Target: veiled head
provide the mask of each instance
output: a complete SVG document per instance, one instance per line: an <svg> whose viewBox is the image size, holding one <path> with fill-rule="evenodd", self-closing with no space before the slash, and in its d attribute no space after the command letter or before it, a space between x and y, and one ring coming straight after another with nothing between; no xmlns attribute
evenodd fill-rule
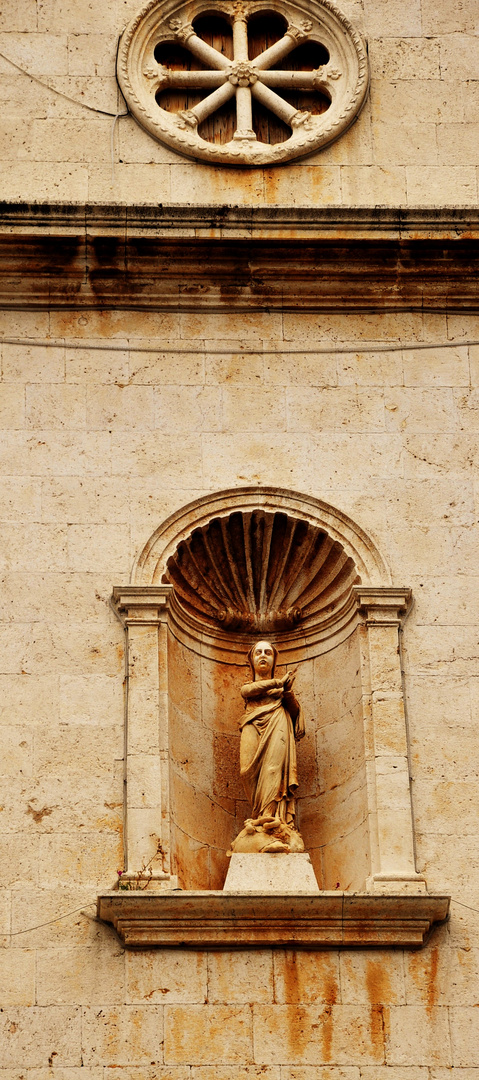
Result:
<svg viewBox="0 0 479 1080"><path fill-rule="evenodd" d="M248 656L248 660L253 676L253 682L257 679L269 679L273 677L278 657L278 651L270 641L262 640L255 643L249 651Z"/></svg>

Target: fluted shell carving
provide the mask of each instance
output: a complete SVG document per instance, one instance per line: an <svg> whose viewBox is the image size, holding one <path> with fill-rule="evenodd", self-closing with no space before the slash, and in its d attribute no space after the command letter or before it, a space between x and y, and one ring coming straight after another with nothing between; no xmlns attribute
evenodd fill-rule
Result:
<svg viewBox="0 0 479 1080"><path fill-rule="evenodd" d="M349 595L353 585L360 581L354 562L339 542L311 523L280 512L266 512L259 509L251 512L235 512L226 517L213 518L206 526L195 529L189 537L180 543L174 555L168 561L163 580L173 585L178 602L185 612L209 627L247 633L287 631L326 618L341 607Z"/></svg>

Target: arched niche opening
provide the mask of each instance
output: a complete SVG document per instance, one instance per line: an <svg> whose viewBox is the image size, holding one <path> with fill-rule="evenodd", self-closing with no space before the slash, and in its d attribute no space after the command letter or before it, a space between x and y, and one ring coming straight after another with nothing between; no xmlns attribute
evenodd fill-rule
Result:
<svg viewBox="0 0 479 1080"><path fill-rule="evenodd" d="M400 620L407 607L409 591L392 587L386 566L371 539L349 518L319 500L271 488L224 491L191 504L166 521L149 540L135 565L131 587L113 593L117 610L125 615L129 636L129 713L149 734L137 740L127 770L127 826L128 864L133 875L148 856L159 880L175 874L182 889L222 889L228 865L227 849L249 813L239 776L239 722L242 712L241 685L249 678L244 659L253 640L268 636L280 651L281 670L298 665L296 688L306 716L306 736L299 745L298 823L322 890L360 891L393 880L416 883L406 743L397 643ZM159 743L155 743L155 707L159 718ZM151 794L156 783L162 798ZM157 839L159 855L151 861Z"/></svg>

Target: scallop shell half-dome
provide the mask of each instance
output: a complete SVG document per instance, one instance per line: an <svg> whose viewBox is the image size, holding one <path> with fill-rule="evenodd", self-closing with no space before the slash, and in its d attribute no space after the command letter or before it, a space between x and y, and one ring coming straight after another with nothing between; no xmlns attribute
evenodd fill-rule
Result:
<svg viewBox="0 0 479 1080"><path fill-rule="evenodd" d="M238 511L224 517L216 517L207 524L194 530L188 538L180 542L174 555L169 558L163 580L173 585L177 602L184 611L211 631L216 628L244 633L288 631L329 619L342 609L350 597L352 586L360 581L355 563L340 543L323 530L305 520L295 518L283 512L268 512L259 509L248 512Z"/></svg>

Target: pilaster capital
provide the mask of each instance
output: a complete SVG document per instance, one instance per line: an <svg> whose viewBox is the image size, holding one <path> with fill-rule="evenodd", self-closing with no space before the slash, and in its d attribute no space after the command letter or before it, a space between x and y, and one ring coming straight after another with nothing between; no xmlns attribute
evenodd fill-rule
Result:
<svg viewBox="0 0 479 1080"><path fill-rule="evenodd" d="M157 625L166 620L173 589L172 585L165 584L156 586L136 586L132 585L113 587L111 606L123 626L141 625Z"/></svg>
<svg viewBox="0 0 479 1080"><path fill-rule="evenodd" d="M366 625L373 625L400 626L410 607L412 600L412 592L410 588L397 588L388 586L375 588L371 587L354 586L352 591L355 597L359 616Z"/></svg>

